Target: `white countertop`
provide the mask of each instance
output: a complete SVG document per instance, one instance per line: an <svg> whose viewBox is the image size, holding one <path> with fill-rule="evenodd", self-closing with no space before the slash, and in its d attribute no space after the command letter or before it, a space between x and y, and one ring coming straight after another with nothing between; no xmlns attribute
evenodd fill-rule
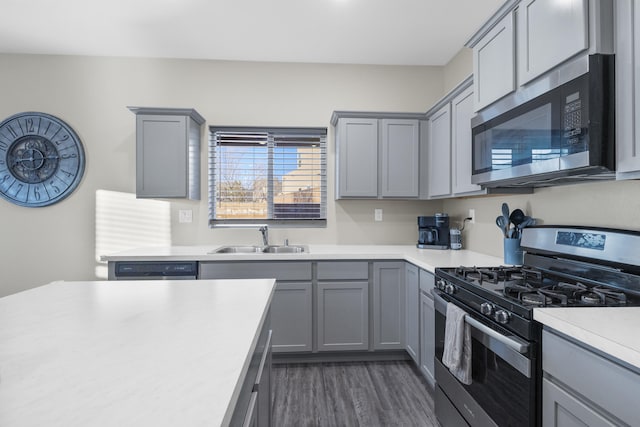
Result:
<svg viewBox="0 0 640 427"><path fill-rule="evenodd" d="M566 308L555 307L551 308L534 308L534 319L547 326L631 365L640 369L640 335L637 328L640 324L640 308L636 307L574 307Z"/></svg>
<svg viewBox="0 0 640 427"><path fill-rule="evenodd" d="M229 421L271 300L274 287L274 280L242 280L81 282L58 282L0 298L0 427L32 426L65 427L74 426L209 426L226 425Z"/></svg>
<svg viewBox="0 0 640 427"><path fill-rule="evenodd" d="M360 259L364 260L403 259L431 272L437 267L480 266L495 266L503 264L504 259L467 250L451 250L419 249L414 245L309 245L309 253L283 254L208 254L212 251L220 247L220 244L210 246L184 246L141 248L100 257L104 261L154 261L161 260L192 261L289 260L349 260Z"/></svg>

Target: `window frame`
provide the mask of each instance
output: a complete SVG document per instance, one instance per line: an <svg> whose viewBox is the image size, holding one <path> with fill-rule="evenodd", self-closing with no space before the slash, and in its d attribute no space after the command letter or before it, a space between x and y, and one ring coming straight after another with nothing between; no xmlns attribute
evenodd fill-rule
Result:
<svg viewBox="0 0 640 427"><path fill-rule="evenodd" d="M327 171L328 152L327 143L327 128L315 127L283 127L209 126L208 187L208 224L210 229L219 226L236 226L266 225L276 228L280 227L303 228L327 228L327 202L328 198ZM259 218L245 219L215 218L217 183L216 177L217 167L216 163L217 153L216 132L239 133L243 132L252 133L263 133L271 135L301 135L316 136L320 138L321 184L320 218L292 219ZM269 186L271 190L274 181L273 154L271 150L268 154L268 166L267 164ZM274 197L273 191L269 191L267 204L273 207Z"/></svg>

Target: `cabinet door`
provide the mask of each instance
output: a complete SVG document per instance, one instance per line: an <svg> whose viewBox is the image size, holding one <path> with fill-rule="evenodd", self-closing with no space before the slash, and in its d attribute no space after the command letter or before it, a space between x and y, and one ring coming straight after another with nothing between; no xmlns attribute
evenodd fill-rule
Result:
<svg viewBox="0 0 640 427"><path fill-rule="evenodd" d="M472 183L471 179L472 173L472 143L471 120L473 114L473 88L469 87L451 101L452 117L452 143L453 193L457 194L483 191L480 186Z"/></svg>
<svg viewBox="0 0 640 427"><path fill-rule="evenodd" d="M520 3L518 11L518 66L519 84L523 85L578 53L588 48L588 0L526 0Z"/></svg>
<svg viewBox="0 0 640 427"><path fill-rule="evenodd" d="M368 331L369 314L368 307L368 282L359 282L319 282L317 288L318 295L317 302L317 323L318 351L367 350L369 346Z"/></svg>
<svg viewBox="0 0 640 427"><path fill-rule="evenodd" d="M242 424L242 427L258 427L258 392L254 391L251 395L249 406L247 410L246 415Z"/></svg>
<svg viewBox="0 0 640 427"><path fill-rule="evenodd" d="M542 392L543 408L542 423L544 427L576 427L580 426L599 427L612 427L620 424L612 422L603 415L597 412L586 404L546 378L543 378Z"/></svg>
<svg viewBox="0 0 640 427"><path fill-rule="evenodd" d="M181 116L149 115L136 115L136 197L188 197L188 150L187 117Z"/></svg>
<svg viewBox="0 0 640 427"><path fill-rule="evenodd" d="M478 111L515 90L515 55L514 14L510 13L506 16L473 47L474 87L474 110Z"/></svg>
<svg viewBox="0 0 640 427"><path fill-rule="evenodd" d="M616 10L616 118L616 170L618 179L635 179L640 178L640 140L638 124L640 120L640 6L636 1L628 0L616 0L615 4Z"/></svg>
<svg viewBox="0 0 640 427"><path fill-rule="evenodd" d="M337 125L337 197L371 197L376 198L378 194L378 119L340 118Z"/></svg>
<svg viewBox="0 0 640 427"><path fill-rule="evenodd" d="M410 264L406 264L406 278L405 282L406 286L405 292L406 322L406 350L412 358L418 365L420 358L420 353L419 342L420 338L419 333L419 277L418 268Z"/></svg>
<svg viewBox="0 0 640 427"><path fill-rule="evenodd" d="M374 349L402 349L404 344L404 277L404 263L400 262L373 263L373 323Z"/></svg>
<svg viewBox="0 0 640 427"><path fill-rule="evenodd" d="M380 122L382 126L381 153L381 197L418 197L419 169L419 120L384 119Z"/></svg>
<svg viewBox="0 0 640 427"><path fill-rule="evenodd" d="M257 427L271 427L271 412L272 368L272 330L269 330L267 339L260 363L256 380L254 391L258 391L257 412Z"/></svg>
<svg viewBox="0 0 640 427"><path fill-rule="evenodd" d="M451 108L450 104L446 104L443 108L439 110L428 119L429 123L429 151L428 166L429 180L428 185L430 198L447 196L451 194Z"/></svg>
<svg viewBox="0 0 640 427"><path fill-rule="evenodd" d="M277 353L286 352L301 352L312 351L312 286L311 282L293 283L284 283L278 282L273 298L271 308L271 323L273 331L273 351Z"/></svg>
<svg viewBox="0 0 640 427"><path fill-rule="evenodd" d="M421 371L427 380L432 386L435 384L434 373L435 341L435 319L434 302L430 295L424 292L420 292L420 342L421 346L420 357L420 367Z"/></svg>

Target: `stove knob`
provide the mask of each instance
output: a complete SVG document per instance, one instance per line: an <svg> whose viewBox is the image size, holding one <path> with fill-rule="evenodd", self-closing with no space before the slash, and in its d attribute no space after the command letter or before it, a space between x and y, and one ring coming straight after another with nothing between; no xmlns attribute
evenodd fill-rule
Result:
<svg viewBox="0 0 640 427"><path fill-rule="evenodd" d="M494 317L495 321L501 324L506 324L510 321L510 316L508 312L504 310L499 310L494 313Z"/></svg>
<svg viewBox="0 0 640 427"><path fill-rule="evenodd" d="M455 291L455 288L453 284L447 283L445 286L444 292L449 295L453 295Z"/></svg>
<svg viewBox="0 0 640 427"><path fill-rule="evenodd" d="M436 283L436 287L440 290L444 291L445 289L446 283L444 279L438 279Z"/></svg>
<svg viewBox="0 0 640 427"><path fill-rule="evenodd" d="M493 315L494 311L494 307L492 304L485 302L481 304L480 309L482 314L485 315L489 316Z"/></svg>

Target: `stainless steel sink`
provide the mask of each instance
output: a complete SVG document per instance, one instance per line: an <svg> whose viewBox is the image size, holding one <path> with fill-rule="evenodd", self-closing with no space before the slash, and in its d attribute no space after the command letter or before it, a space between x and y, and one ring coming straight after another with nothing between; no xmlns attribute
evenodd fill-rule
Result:
<svg viewBox="0 0 640 427"><path fill-rule="evenodd" d="M301 245L278 245L256 246L250 246L244 245L236 246L233 245L229 246L224 246L209 252L215 254L230 254L234 253L243 254L253 254L268 253L275 254L282 253L282 254L289 253L301 253L308 252L308 248Z"/></svg>
<svg viewBox="0 0 640 427"><path fill-rule="evenodd" d="M301 245L268 245L263 248L263 253L299 253L308 252L308 249Z"/></svg>
<svg viewBox="0 0 640 427"><path fill-rule="evenodd" d="M212 253L262 253L263 249L261 246L223 246L211 252Z"/></svg>

